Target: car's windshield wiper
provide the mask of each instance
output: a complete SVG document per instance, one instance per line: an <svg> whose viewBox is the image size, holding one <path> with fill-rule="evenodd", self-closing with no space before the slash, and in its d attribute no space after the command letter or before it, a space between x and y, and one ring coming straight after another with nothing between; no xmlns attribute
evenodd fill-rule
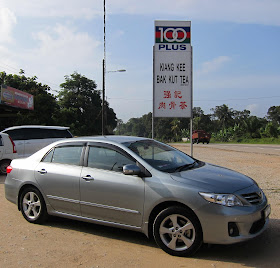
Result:
<svg viewBox="0 0 280 268"><path fill-rule="evenodd" d="M197 161L192 162L194 163L187 164L180 166L175 169L175 172L180 172L186 168L190 168L194 166Z"/></svg>

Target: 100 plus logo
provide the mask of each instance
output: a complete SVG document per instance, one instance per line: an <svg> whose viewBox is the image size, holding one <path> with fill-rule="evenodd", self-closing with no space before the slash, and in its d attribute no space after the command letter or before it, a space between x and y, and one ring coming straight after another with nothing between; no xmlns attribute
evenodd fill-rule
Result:
<svg viewBox="0 0 280 268"><path fill-rule="evenodd" d="M190 43L190 27L168 27L156 26L155 29L155 43Z"/></svg>

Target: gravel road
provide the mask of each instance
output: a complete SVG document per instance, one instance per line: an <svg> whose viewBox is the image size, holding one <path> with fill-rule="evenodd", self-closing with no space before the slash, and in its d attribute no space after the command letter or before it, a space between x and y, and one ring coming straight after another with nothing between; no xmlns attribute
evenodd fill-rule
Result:
<svg viewBox="0 0 280 268"><path fill-rule="evenodd" d="M152 240L148 240L143 234L130 231L111 228L59 218L51 218L45 225L34 225L25 221L16 207L5 199L4 192L4 185L0 183L0 239L0 268L19 267L68 267L152 267L245 267L280 267L280 178L280 156L266 154L246 153L203 147L194 147L194 157L207 162L227 167L243 173L255 179L262 188L268 197L272 207L271 219L268 230L256 239L244 243L233 245L205 245L193 258L179 258L168 255L158 248ZM189 148L185 145L176 145L179 149L189 153Z"/></svg>

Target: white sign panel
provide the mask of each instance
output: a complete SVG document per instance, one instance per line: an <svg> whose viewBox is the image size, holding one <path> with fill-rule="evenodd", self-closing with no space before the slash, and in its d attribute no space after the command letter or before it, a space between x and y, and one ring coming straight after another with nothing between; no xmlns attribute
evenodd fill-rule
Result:
<svg viewBox="0 0 280 268"><path fill-rule="evenodd" d="M192 114L192 51L190 43L190 22L183 21L155 21L155 35L154 58L154 84L153 111L154 117L187 117L191 118Z"/></svg>

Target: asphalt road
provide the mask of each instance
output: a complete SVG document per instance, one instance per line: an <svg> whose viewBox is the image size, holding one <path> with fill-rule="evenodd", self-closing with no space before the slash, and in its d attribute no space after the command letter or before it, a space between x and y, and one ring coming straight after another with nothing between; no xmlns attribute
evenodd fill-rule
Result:
<svg viewBox="0 0 280 268"><path fill-rule="evenodd" d="M280 145L274 145L254 144L208 144L204 144L200 143L198 144L194 144L193 147L194 152L196 147L203 147L207 148L209 147L217 149L242 152L256 153L261 154L276 155L280 156Z"/></svg>

